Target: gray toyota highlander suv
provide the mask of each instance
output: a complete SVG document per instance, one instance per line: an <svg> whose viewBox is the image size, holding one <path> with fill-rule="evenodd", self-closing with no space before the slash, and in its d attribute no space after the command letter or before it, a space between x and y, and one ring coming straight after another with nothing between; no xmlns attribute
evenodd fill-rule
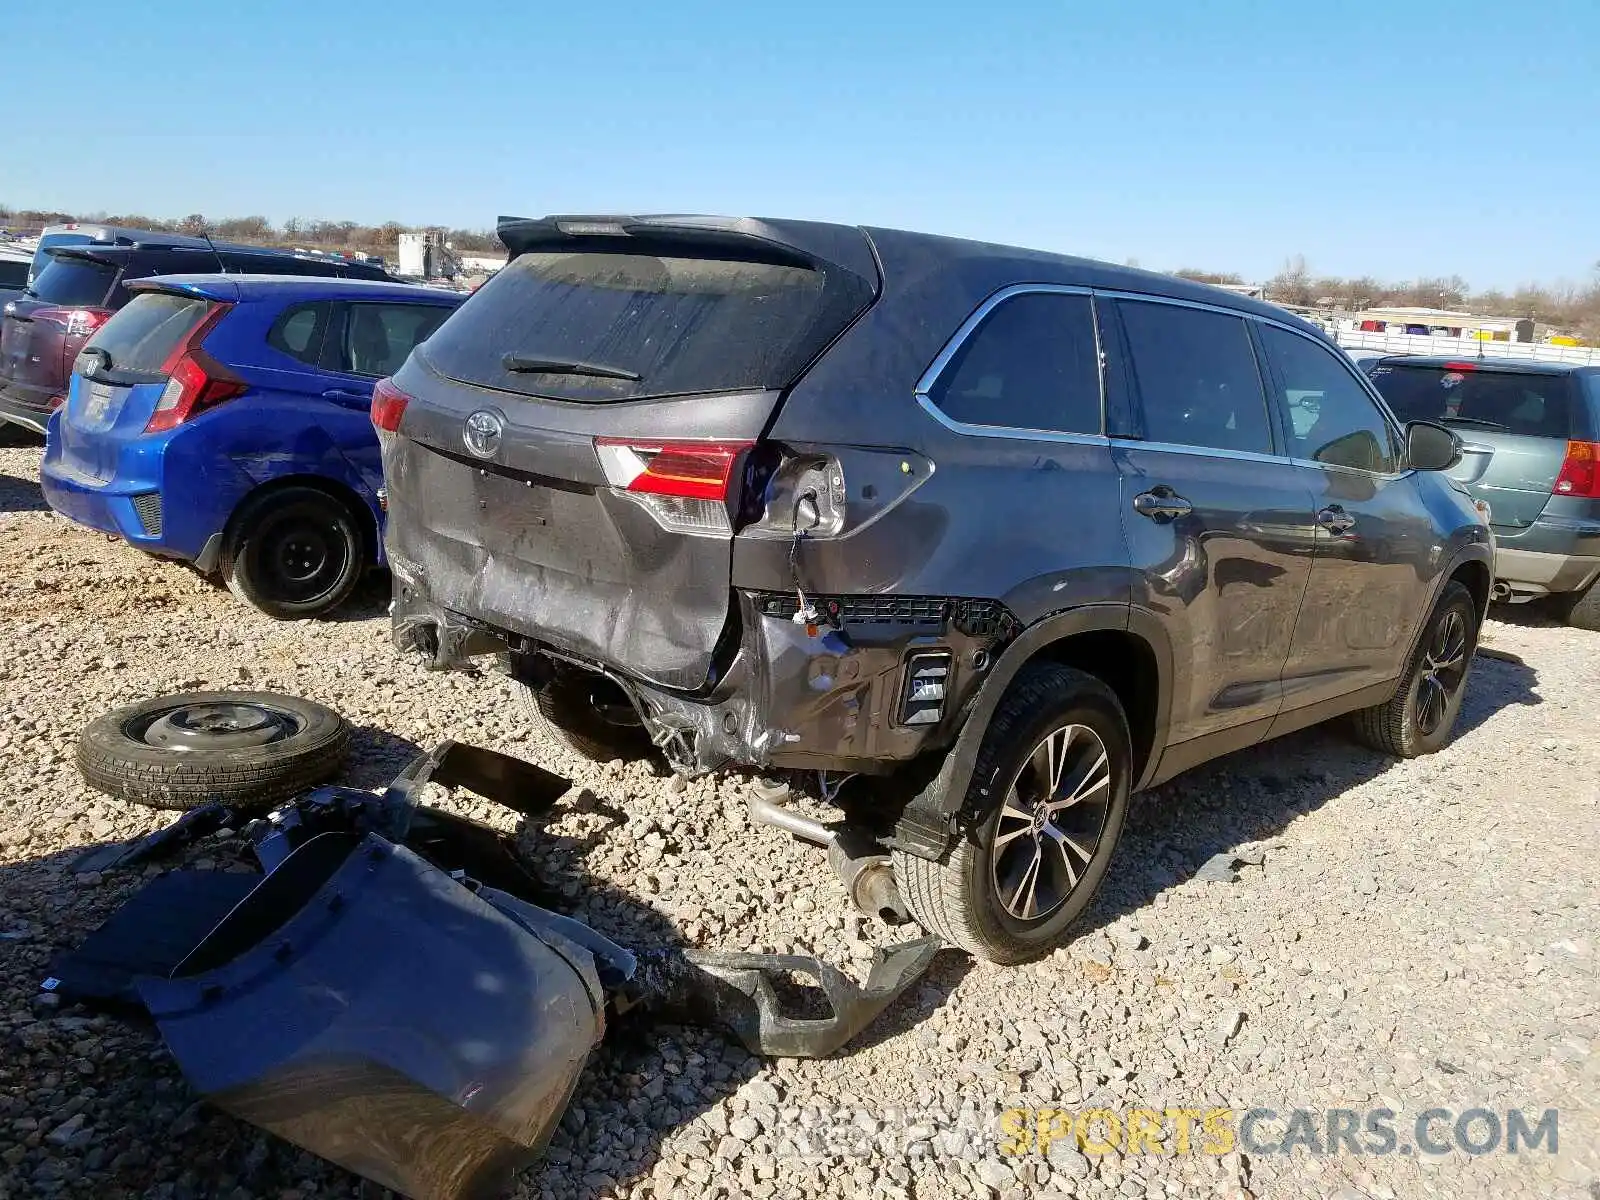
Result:
<svg viewBox="0 0 1600 1200"><path fill-rule="evenodd" d="M1321 333L1278 308L1173 278L1059 255L897 231L800 222L670 216L502 219L511 261L378 388L372 410L384 450L396 644L445 669L497 661L524 688L534 725L590 757L657 752L685 773L730 766L821 771L826 793L855 773L828 836L870 846L900 904L931 930L991 961L1020 962L1058 945L1104 875L1133 792L1224 753L1340 715L1370 744L1405 757L1439 749L1457 716L1492 580L1491 536L1471 498L1445 472L1461 459L1460 438L1437 423L1400 424L1367 381ZM801 813L768 818L803 831Z"/></svg>

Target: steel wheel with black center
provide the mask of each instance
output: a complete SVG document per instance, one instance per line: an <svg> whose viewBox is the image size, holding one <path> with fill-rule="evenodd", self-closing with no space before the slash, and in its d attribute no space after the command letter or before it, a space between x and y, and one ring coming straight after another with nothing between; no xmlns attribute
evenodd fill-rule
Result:
<svg viewBox="0 0 1600 1200"><path fill-rule="evenodd" d="M300 793L332 777L344 759L350 735L349 725L336 711L306 699L269 692L199 692L156 697L116 709L95 720L82 732L77 749L78 764L87 782L105 793L152 807L186 809L215 799L242 806L262 806Z"/></svg>
<svg viewBox="0 0 1600 1200"><path fill-rule="evenodd" d="M1439 751L1448 741L1463 702L1479 632L1480 614L1471 593L1460 582L1448 581L1422 635L1394 697L1386 703L1358 711L1352 715L1357 738L1373 748L1405 759Z"/></svg>
<svg viewBox="0 0 1600 1200"><path fill-rule="evenodd" d="M359 582L368 556L365 531L347 505L337 497L314 487L295 486L282 488L246 501L230 524L221 562L222 574L232 592L267 615L281 619L309 618L325 614L344 601Z"/></svg>
<svg viewBox="0 0 1600 1200"><path fill-rule="evenodd" d="M1113 691L1086 672L1050 663L1035 663L1021 671L997 709L982 741L964 811L971 815L960 841L939 863L896 851L894 865L904 901L923 926L980 957L997 963L1017 963L1039 957L1065 942L1071 925L1089 903L1104 876L1125 819L1130 788L1131 752L1126 717Z"/></svg>

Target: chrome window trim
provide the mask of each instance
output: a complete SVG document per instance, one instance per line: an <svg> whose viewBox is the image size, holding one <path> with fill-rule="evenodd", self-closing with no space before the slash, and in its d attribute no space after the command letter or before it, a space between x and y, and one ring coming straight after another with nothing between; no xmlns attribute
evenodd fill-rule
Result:
<svg viewBox="0 0 1600 1200"><path fill-rule="evenodd" d="M1118 289L1093 289L1095 295L1111 299L1150 302L1215 312L1242 319L1266 319L1251 311L1214 303L1193 300L1156 293L1135 292Z"/></svg>
<svg viewBox="0 0 1600 1200"><path fill-rule="evenodd" d="M1311 459L1291 458L1287 460L1298 465L1325 471L1336 471L1345 472L1371 479L1390 481L1401 479L1414 473L1411 468L1404 468L1393 473L1372 472L1363 468Z"/></svg>
<svg viewBox="0 0 1600 1200"><path fill-rule="evenodd" d="M1104 435L1106 394L1105 359L1097 315L1093 307L1094 289L1086 286L1039 283L1019 283L1004 286L984 299L962 323L940 351L918 381L913 393L919 406L943 426L953 432L968 436L1103 446L1110 440ZM1100 433L1081 433L1012 426L978 424L959 421L944 413L931 398L930 392L958 352L993 311L1008 300L1027 294L1082 295L1091 300L1091 320L1098 366Z"/></svg>
<svg viewBox="0 0 1600 1200"><path fill-rule="evenodd" d="M1282 454L1244 451L1190 444L1152 441L1135 438L1116 437L1108 439L1113 448L1187 454L1193 456L1282 465L1291 465L1295 461Z"/></svg>

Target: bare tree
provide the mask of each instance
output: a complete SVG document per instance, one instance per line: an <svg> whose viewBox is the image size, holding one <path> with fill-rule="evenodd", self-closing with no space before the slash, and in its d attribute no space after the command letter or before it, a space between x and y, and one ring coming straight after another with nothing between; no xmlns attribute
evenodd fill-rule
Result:
<svg viewBox="0 0 1600 1200"><path fill-rule="evenodd" d="M1309 268L1304 255L1296 255L1285 261L1283 269L1267 284L1267 295L1276 302L1294 305L1310 305L1314 298L1314 290Z"/></svg>
<svg viewBox="0 0 1600 1200"><path fill-rule="evenodd" d="M1242 276L1233 272L1218 272L1198 268L1184 267L1172 272L1177 277L1208 284L1239 284L1243 282Z"/></svg>

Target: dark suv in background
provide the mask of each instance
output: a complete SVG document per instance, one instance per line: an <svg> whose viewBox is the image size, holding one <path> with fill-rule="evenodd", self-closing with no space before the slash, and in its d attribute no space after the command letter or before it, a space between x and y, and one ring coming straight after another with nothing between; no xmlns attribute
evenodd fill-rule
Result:
<svg viewBox="0 0 1600 1200"><path fill-rule="evenodd" d="M1600 367L1500 360L1406 357L1382 359L1368 368L1376 386L1400 418L1441 422L1459 430L1466 443L1462 462L1450 473L1489 506L1496 543L1496 598L1516 602L1540 600L1574 626L1600 631L1600 388Z"/></svg>
<svg viewBox="0 0 1600 1200"><path fill-rule="evenodd" d="M96 331L133 297L127 283L150 276L212 272L389 279L380 267L192 238L175 235L152 235L151 240L120 244L56 245L43 252L48 260L20 297L6 302L0 312L0 419L43 433L51 413L64 401L75 358Z"/></svg>
<svg viewBox="0 0 1600 1200"><path fill-rule="evenodd" d="M528 693L535 723L593 757L657 749L683 772L733 765L818 771L846 812L836 829L889 854L901 901L929 930L994 961L1024 961L1059 943L1105 873L1132 792L1229 751L1346 713L1367 742L1401 756L1440 748L1459 709L1492 579L1490 534L1470 496L1442 471L1458 463L1461 440L1439 424L1400 425L1361 373L1324 335L1281 309L1178 279L1063 256L876 228L699 217L503 219L511 260L375 391L373 412L384 454L396 642L447 669L493 653ZM853 772L873 779L837 792Z"/></svg>

